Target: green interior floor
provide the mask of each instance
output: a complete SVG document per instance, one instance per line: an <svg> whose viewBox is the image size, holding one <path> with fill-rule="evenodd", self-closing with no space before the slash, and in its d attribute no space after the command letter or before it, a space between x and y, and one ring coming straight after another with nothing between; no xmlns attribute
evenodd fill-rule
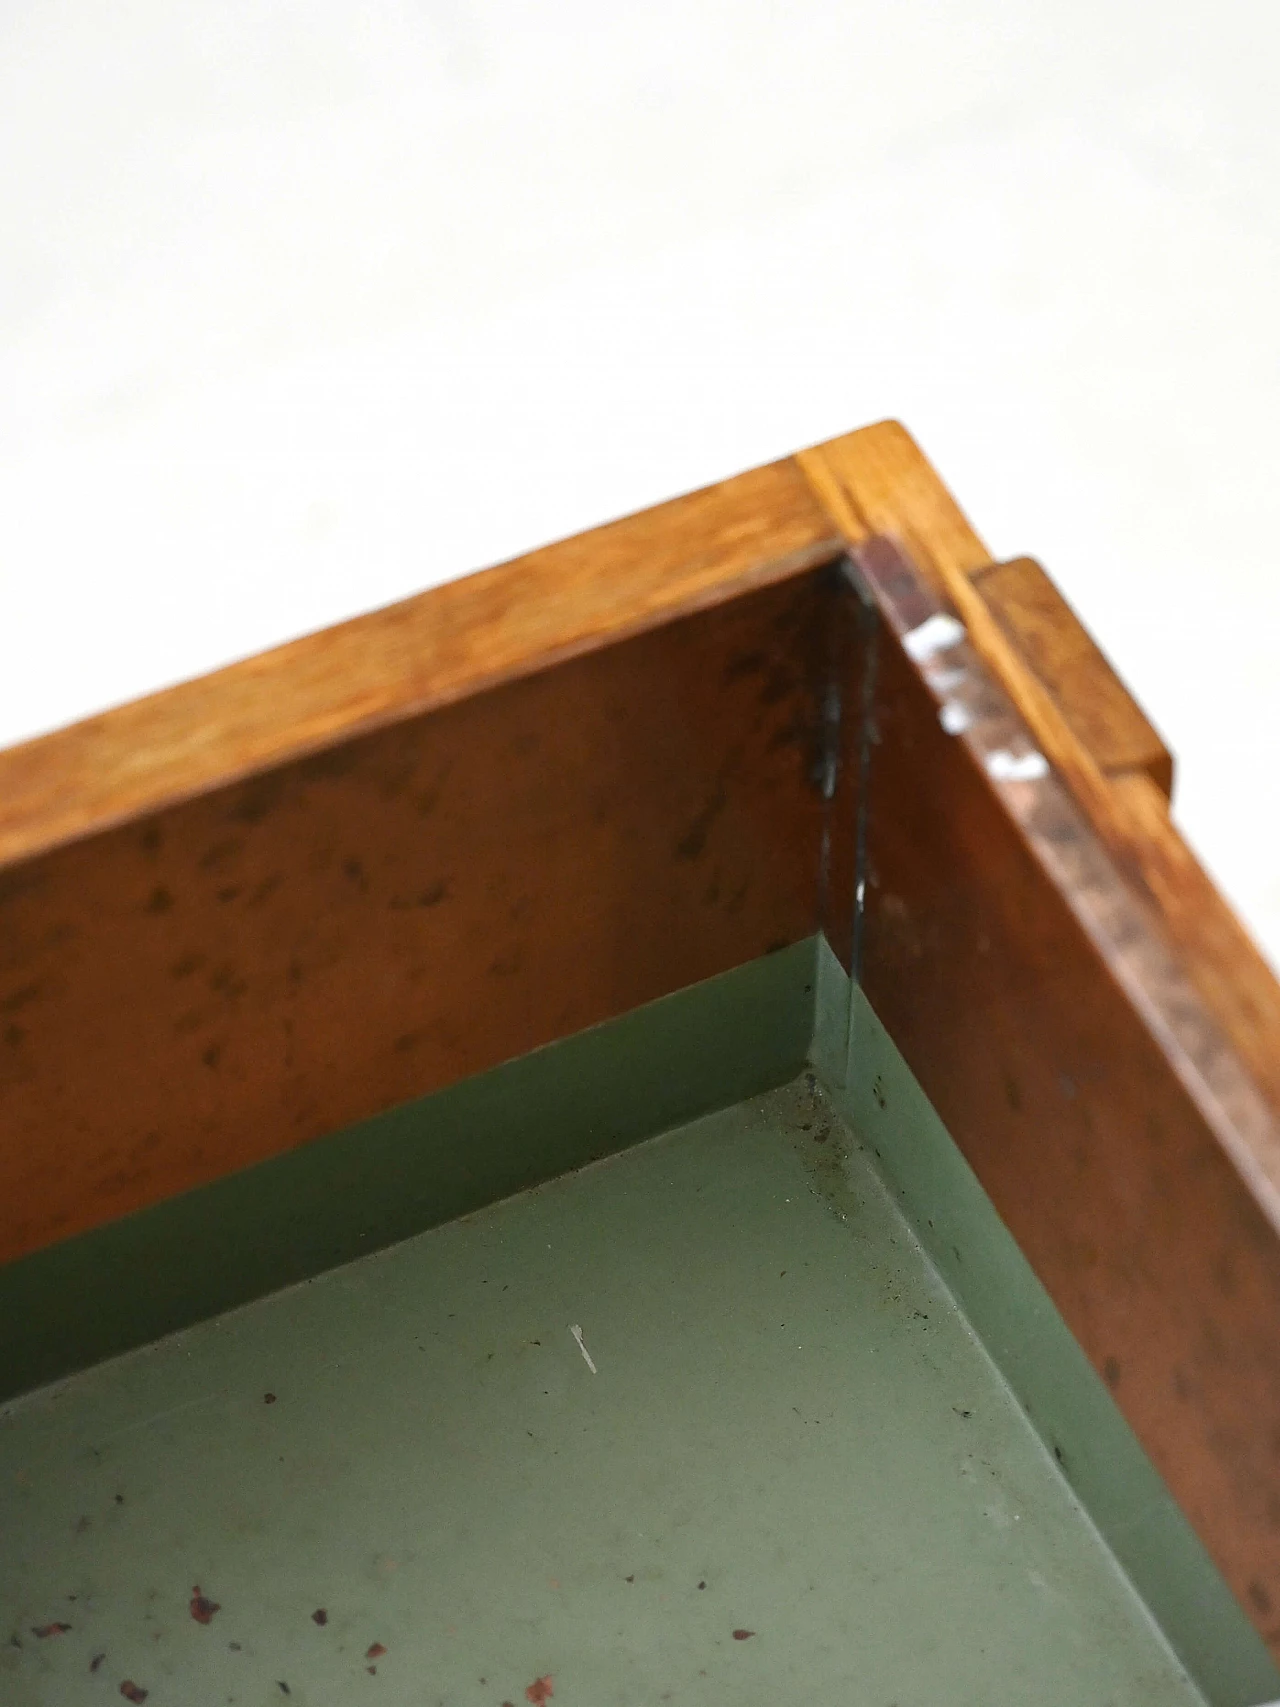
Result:
<svg viewBox="0 0 1280 1707"><path fill-rule="evenodd" d="M0 1421L0 1695L8 1707L69 1707L117 1699L127 1681L153 1706L373 1703L491 1707L553 1698L556 1705L843 1703L851 1707L1095 1707L1200 1701L881 1182L819 1088L806 1078L15 1401Z"/></svg>

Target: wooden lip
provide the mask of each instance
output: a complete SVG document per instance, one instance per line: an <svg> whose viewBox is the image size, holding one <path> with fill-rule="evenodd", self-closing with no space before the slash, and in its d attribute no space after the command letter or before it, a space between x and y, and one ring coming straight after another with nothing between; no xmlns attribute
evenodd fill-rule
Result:
<svg viewBox="0 0 1280 1707"><path fill-rule="evenodd" d="M0 868L409 718L794 575L832 558L840 548L839 536L792 464L784 462L759 469L229 666L205 676L0 753Z"/></svg>

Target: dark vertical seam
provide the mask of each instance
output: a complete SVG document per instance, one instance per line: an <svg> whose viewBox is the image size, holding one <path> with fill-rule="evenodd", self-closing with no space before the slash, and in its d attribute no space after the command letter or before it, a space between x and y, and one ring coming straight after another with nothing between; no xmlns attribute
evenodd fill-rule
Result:
<svg viewBox="0 0 1280 1707"><path fill-rule="evenodd" d="M847 1065L851 1072L856 989L861 986L865 953L866 915L866 890L869 860L868 851L872 750L876 741L875 712L880 624L878 610L853 561L846 558L843 572L859 599L858 628L861 645L862 676L859 712L852 937L850 971L850 997L847 1034Z"/></svg>

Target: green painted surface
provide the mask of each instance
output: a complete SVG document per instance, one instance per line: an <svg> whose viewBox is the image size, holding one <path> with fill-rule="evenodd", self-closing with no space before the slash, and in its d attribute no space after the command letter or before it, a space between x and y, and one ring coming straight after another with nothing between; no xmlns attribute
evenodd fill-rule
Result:
<svg viewBox="0 0 1280 1707"><path fill-rule="evenodd" d="M0 1271L0 1394L13 1394L136 1345L144 1348L16 1402L0 1423L0 1704L110 1699L131 1676L152 1702L345 1702L366 1687L390 1702L524 1702L526 1685L551 1671L558 1703L672 1700L980 1703L1197 1701L1142 1605L1147 1607L1213 1707L1245 1707L1280 1696L1280 1676L874 1016L824 945L810 941L213 1186ZM186 1610L195 1583L223 1607L204 1628ZM578 1321L602 1372L592 1378L567 1330ZM807 1057L822 1083L756 1095L795 1076ZM696 1115L736 1104L693 1128L627 1149Z"/></svg>
<svg viewBox="0 0 1280 1707"><path fill-rule="evenodd" d="M811 1037L816 938L675 994L481 1075L0 1270L0 1400L19 1393L493 1202L662 1131L666 1127L786 1080L802 1067Z"/></svg>
<svg viewBox="0 0 1280 1707"><path fill-rule="evenodd" d="M1280 1699L1280 1675L1265 1648L1125 1421L1106 1386L1087 1360L860 990L851 986L825 944L818 965L818 1003L813 1054L838 1111L860 1138L863 1159L874 1165L911 1224L932 1264L964 1312L1101 1535L1214 1707L1244 1707Z"/></svg>
<svg viewBox="0 0 1280 1707"><path fill-rule="evenodd" d="M524 1703L546 1677L557 1707L660 1702L958 1707L1169 1707L1198 1700L859 1147L804 1080L17 1401L0 1424L0 1691L6 1707L70 1707L113 1699L125 1679L147 1690L149 1704ZM188 1612L195 1584L220 1609L203 1625ZM569 1331L576 1323L599 1372L592 1374Z"/></svg>

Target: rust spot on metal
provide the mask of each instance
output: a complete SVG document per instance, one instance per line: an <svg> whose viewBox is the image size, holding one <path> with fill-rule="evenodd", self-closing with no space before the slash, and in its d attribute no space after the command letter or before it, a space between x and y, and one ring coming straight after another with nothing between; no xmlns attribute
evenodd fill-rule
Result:
<svg viewBox="0 0 1280 1707"><path fill-rule="evenodd" d="M754 1636L755 1632L744 1628L735 1628L732 1633L734 1641L744 1641Z"/></svg>
<svg viewBox="0 0 1280 1707"><path fill-rule="evenodd" d="M312 1621L318 1626L323 1626L327 1624L328 1620L327 1610L324 1608L317 1608L311 1615Z"/></svg>
<svg viewBox="0 0 1280 1707"><path fill-rule="evenodd" d="M525 1689L525 1698L536 1707L542 1707L554 1694L552 1675L548 1675L537 1678Z"/></svg>
<svg viewBox="0 0 1280 1707"><path fill-rule="evenodd" d="M219 1604L203 1595L199 1585L194 1585L189 1605L190 1614L193 1620L203 1625L210 1624L214 1615L221 1609Z"/></svg>
<svg viewBox="0 0 1280 1707"><path fill-rule="evenodd" d="M119 1687L119 1693L128 1701L136 1705L146 1701L149 1692L131 1680L124 1680Z"/></svg>
<svg viewBox="0 0 1280 1707"><path fill-rule="evenodd" d="M373 1642L366 1651L366 1659L374 1660L384 1655L387 1651L385 1645L380 1642Z"/></svg>

